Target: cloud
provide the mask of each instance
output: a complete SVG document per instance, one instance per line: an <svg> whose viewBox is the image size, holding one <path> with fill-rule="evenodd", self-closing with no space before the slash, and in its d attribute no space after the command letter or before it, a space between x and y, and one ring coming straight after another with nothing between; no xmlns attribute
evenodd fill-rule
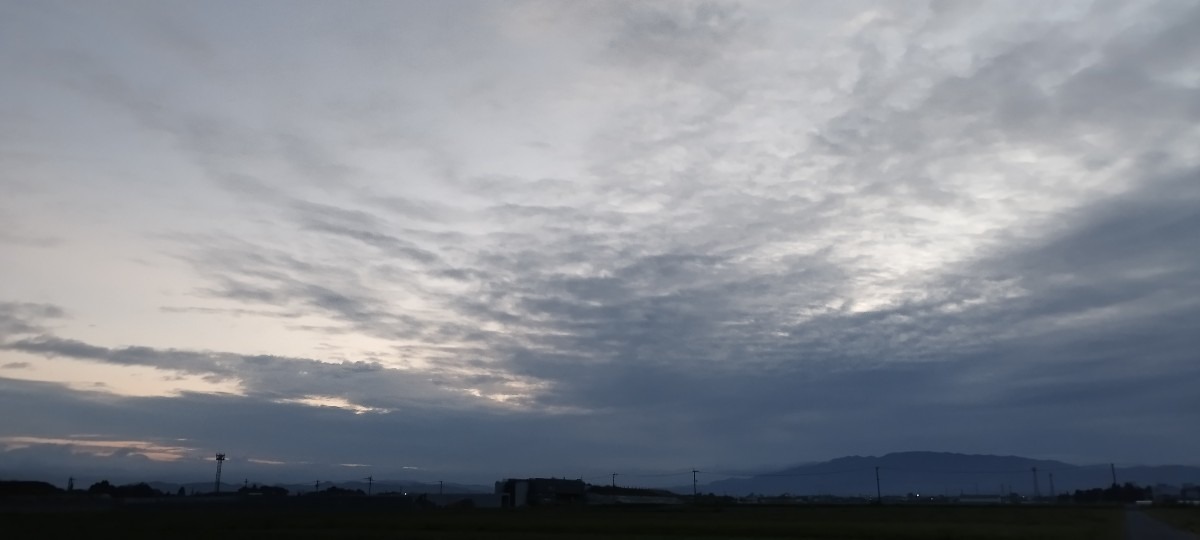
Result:
<svg viewBox="0 0 1200 540"><path fill-rule="evenodd" d="M684 71L695 70L697 66L720 59L733 59L753 36L746 11L733 3L709 2L685 2L676 4L662 3L650 3L613 10L613 18L617 21L608 48L615 57L643 68L661 68L665 65Z"/></svg>
<svg viewBox="0 0 1200 540"><path fill-rule="evenodd" d="M46 330L44 323L65 317L64 311L59 307L54 305L18 302L0 302L0 341L12 336L37 333Z"/></svg>
<svg viewBox="0 0 1200 540"><path fill-rule="evenodd" d="M677 468L679 460L773 462L926 447L963 451L1056 454L1094 446L1098 459L1188 459L1176 425L1195 425L1191 331L1200 312L1197 131L1195 6L1132 2L1117 9L1074 2L1013 11L1006 5L682 2L612 5L521 3L501 10L450 5L391 7L351 22L315 6L312 27L228 7L217 10L238 25L163 17L189 29L180 39L123 37L129 49L27 43L47 60L36 70L8 58L22 80L41 78L152 162L109 151L117 165L57 172L52 178L106 178L112 187L128 187L127 171L165 171L173 187L142 199L96 194L119 210L91 221L62 212L63 231L99 230L95 251L51 250L16 279L40 284L26 298L52 298L74 314L97 284L65 269L132 253L150 260L137 279L106 279L144 319L123 323L117 309L81 306L126 327L120 338L70 325L59 307L19 302L0 303L0 338L4 351L237 380L242 396L183 395L170 402L111 398L114 407L149 404L185 418L243 410L278 440L256 448L247 429L238 440L262 460L372 464L404 446L377 433L405 433L414 458L440 459L439 440L453 443L446 463L630 463ZM185 320L202 335L262 331L233 345L154 333ZM292 413L330 430L306 456L287 451L311 432ZM123 440L146 440L166 424L143 415ZM506 443L555 435L549 447L524 457ZM105 208L61 181L43 183L57 196ZM30 89L17 97L52 126L50 110ZM341 458L338 437L379 445ZM97 19L95 35L126 35L118 21ZM59 25L23 15L34 29ZM1135 433L1139 446L1109 433ZM142 151L165 140L170 152Z"/></svg>
<svg viewBox="0 0 1200 540"><path fill-rule="evenodd" d="M55 358L59 357L131 366L147 366L169 372L201 375L215 381L235 381L241 394L275 401L342 408L358 412L402 410L417 405L452 407L477 407L480 403L466 394L463 380L469 380L472 387L486 389L489 394L511 393L510 385L517 382L513 377L471 378L453 370L426 372L388 368L377 362L351 361L338 363L263 355L238 355L233 353L162 350L138 346L112 349L44 335L3 344L3 349Z"/></svg>
<svg viewBox="0 0 1200 540"><path fill-rule="evenodd" d="M47 248L53 248L59 246L63 243L63 239L53 236L49 236L26 231L17 223L12 221L5 216L1 207L0 210L0 243L18 247Z"/></svg>
<svg viewBox="0 0 1200 540"><path fill-rule="evenodd" d="M436 254L418 247L414 244L389 235L376 232L372 229L380 228L374 217L362 212L347 211L339 208L311 203L303 203L298 209L303 227L310 230L332 235L349 238L380 249L392 257L411 259L422 264L431 265L440 262Z"/></svg>
<svg viewBox="0 0 1200 540"><path fill-rule="evenodd" d="M104 456L119 456L138 455L156 461L175 461L181 459L184 453L192 450L185 447L160 445L152 442L142 441L99 440L95 437L87 437L71 439L20 436L0 437L0 444L4 445L6 453L14 450L34 447L43 448L50 446L63 446L71 448L72 452Z"/></svg>
<svg viewBox="0 0 1200 540"><path fill-rule="evenodd" d="M542 415L530 416L481 411L457 413L449 410L410 406L402 414L358 415L351 411L275 402L251 397L188 395L160 400L88 395L49 385L36 386L0 378L6 407L20 402L37 411L25 419L6 425L0 436L44 437L45 432L67 433L84 424L109 440L128 440L132 433L156 432L165 437L187 433L191 451L175 470L177 475L194 475L199 466L210 476L209 464L195 463L215 451L224 451L239 461L245 456L289 463L309 462L310 466L285 473L309 479L310 471L321 464L358 463L371 465L380 479L386 474L409 479L414 473L436 481L438 473L491 481L498 472L493 456L499 455L505 469L518 473L534 474L539 462L560 455L573 445L569 440L551 440L536 448L491 443L508 437L535 438L542 432L581 433L588 429L577 421ZM76 417L56 413L78 407L89 409ZM272 478L279 478L280 472L271 472Z"/></svg>

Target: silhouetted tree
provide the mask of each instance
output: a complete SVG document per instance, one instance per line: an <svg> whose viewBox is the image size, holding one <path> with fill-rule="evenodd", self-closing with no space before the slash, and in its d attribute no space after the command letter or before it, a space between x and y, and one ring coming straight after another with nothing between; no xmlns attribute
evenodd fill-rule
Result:
<svg viewBox="0 0 1200 540"><path fill-rule="evenodd" d="M115 496L123 498L148 498L165 496L165 494L143 482L141 483L118 486L115 490Z"/></svg>
<svg viewBox="0 0 1200 540"><path fill-rule="evenodd" d="M115 487L106 480L101 481L93 484L87 489L87 493L91 495L106 495L113 496L115 492Z"/></svg>
<svg viewBox="0 0 1200 540"><path fill-rule="evenodd" d="M1124 503L1129 503L1139 500L1152 499L1153 493L1151 488L1143 488L1128 482L1122 485L1115 484L1105 489L1096 488L1088 490L1076 490L1072 497L1073 501L1079 503L1097 503L1101 502Z"/></svg>
<svg viewBox="0 0 1200 540"><path fill-rule="evenodd" d="M160 497L166 495L145 483L132 484L119 486L114 486L106 480L103 480L94 484L88 488L87 493L93 495L107 495L112 497L125 498L139 498Z"/></svg>

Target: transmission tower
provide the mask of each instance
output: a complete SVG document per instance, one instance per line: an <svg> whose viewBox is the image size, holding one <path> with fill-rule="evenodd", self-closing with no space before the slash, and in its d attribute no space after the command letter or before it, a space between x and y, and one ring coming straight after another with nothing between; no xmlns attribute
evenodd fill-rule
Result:
<svg viewBox="0 0 1200 540"><path fill-rule="evenodd" d="M226 454L222 453L217 453L215 457L217 464L216 472L215 477L215 484L214 489L215 493L220 493L221 483L221 474L223 462L226 460Z"/></svg>

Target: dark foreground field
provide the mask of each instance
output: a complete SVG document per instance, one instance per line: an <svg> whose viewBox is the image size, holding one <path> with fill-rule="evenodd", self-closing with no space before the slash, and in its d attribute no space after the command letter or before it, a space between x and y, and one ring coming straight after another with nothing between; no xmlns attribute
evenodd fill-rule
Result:
<svg viewBox="0 0 1200 540"><path fill-rule="evenodd" d="M1157 508L1147 511L1150 515L1181 530L1188 531L1193 533L1200 534L1200 507L1178 507L1176 508Z"/></svg>
<svg viewBox="0 0 1200 540"><path fill-rule="evenodd" d="M494 510L380 510L209 507L205 508L121 508L72 512L0 513L0 536L7 538L153 538L174 540L192 538L218 539L307 538L498 538L502 539L531 538L625 539L674 538L915 539L994 539L1101 540L1121 538L1122 509L1113 507L801 507L673 508L655 509L605 508Z"/></svg>

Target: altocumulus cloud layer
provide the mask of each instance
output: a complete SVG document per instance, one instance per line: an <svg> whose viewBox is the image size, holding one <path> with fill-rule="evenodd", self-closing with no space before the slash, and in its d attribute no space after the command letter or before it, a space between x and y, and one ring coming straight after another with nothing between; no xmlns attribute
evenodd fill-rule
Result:
<svg viewBox="0 0 1200 540"><path fill-rule="evenodd" d="M556 474L774 464L915 448L1030 455L1079 461L1193 462L1200 414L1196 329L1200 326L1200 8L1192 2L933 3L639 2L126 4L19 3L0 6L0 187L0 381L6 406L27 412L0 426L6 461L28 467L141 459L187 474L216 449L265 465L361 465L398 474Z"/></svg>

